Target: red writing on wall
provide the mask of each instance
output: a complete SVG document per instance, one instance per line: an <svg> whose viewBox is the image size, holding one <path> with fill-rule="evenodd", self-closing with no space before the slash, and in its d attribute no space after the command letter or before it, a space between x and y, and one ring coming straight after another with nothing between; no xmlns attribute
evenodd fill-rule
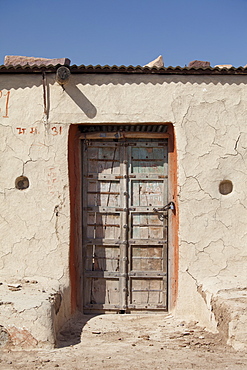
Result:
<svg viewBox="0 0 247 370"><path fill-rule="evenodd" d="M16 127L17 132L19 135L26 134L39 134L39 133L36 127L27 128L23 127ZM50 132L52 136L62 135L62 126L54 126L50 128Z"/></svg>
<svg viewBox="0 0 247 370"><path fill-rule="evenodd" d="M62 133L62 126L58 126L58 127L55 126L51 128L52 132L53 137L54 136L63 134Z"/></svg>

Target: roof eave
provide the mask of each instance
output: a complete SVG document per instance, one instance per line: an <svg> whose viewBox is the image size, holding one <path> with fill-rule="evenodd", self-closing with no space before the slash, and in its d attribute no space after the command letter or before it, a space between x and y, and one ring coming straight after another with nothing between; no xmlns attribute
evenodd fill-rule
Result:
<svg viewBox="0 0 247 370"><path fill-rule="evenodd" d="M188 75L247 75L247 67L239 67L237 68L233 67L229 68L209 67L179 67L181 66L173 67L152 67L152 68L145 66L146 67L138 66L118 66L114 65L112 66L104 65L106 66L95 65L97 66L90 65L86 66L84 65L76 66L78 65L73 65L69 67L71 74L96 73L107 74L111 73L130 74L143 74ZM56 70L62 65L60 64L56 65L31 65L33 66L27 65L22 66L18 65L15 66L11 65L7 66L3 65L0 66L0 73L4 73L21 74L50 73L56 73Z"/></svg>

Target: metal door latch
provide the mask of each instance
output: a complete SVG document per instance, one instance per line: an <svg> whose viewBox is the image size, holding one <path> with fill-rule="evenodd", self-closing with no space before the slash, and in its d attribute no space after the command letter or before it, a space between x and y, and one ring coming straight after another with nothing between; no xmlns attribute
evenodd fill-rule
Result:
<svg viewBox="0 0 247 370"><path fill-rule="evenodd" d="M175 206L174 202L170 201L172 202L170 202L166 205L164 207L158 208L153 208L153 211L156 213L167 211L170 209L173 211L175 210ZM160 218L158 219L162 220L167 216L163 214L161 214L157 216Z"/></svg>
<svg viewBox="0 0 247 370"><path fill-rule="evenodd" d="M160 212L170 210L168 209L175 210L175 206L174 202L169 202L168 204L163 207L159 208L153 208L153 211L156 212Z"/></svg>

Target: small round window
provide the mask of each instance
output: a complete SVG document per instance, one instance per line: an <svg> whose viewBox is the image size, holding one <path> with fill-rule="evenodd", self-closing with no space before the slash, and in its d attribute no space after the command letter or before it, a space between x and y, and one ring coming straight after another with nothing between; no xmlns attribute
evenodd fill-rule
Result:
<svg viewBox="0 0 247 370"><path fill-rule="evenodd" d="M220 182L219 187L219 191L222 195L226 195L231 193L233 189L233 185L231 181L229 180L224 180Z"/></svg>
<svg viewBox="0 0 247 370"><path fill-rule="evenodd" d="M21 177L17 177L15 181L15 185L16 189L21 190L27 189L29 186L29 182L28 178L24 176L19 176Z"/></svg>

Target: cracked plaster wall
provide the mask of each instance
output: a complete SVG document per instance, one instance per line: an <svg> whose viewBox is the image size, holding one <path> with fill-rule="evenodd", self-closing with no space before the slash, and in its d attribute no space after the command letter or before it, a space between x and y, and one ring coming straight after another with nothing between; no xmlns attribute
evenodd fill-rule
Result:
<svg viewBox="0 0 247 370"><path fill-rule="evenodd" d="M1 150L0 203L1 234L0 271L2 279L13 277L41 276L58 280L64 287L69 285L68 265L69 251L69 205L67 153L68 128L70 124L91 123L119 123L172 122L174 126L178 152L179 256L179 290L177 304L177 312L196 318L202 315L202 320L210 320L210 297L219 290L246 286L247 281L247 231L246 227L247 217L246 163L247 151L247 86L244 76L200 76L125 75L73 74L64 90L55 81L55 75L47 75L47 103L48 115L44 114L42 75L0 75L2 95L10 90L8 113L9 118L0 117ZM233 192L226 196L219 194L219 182L225 179L232 180ZM15 189L15 177L26 175L30 181L30 187L22 191ZM3 95L0 99L1 113L6 109ZM206 301L207 314L201 314ZM25 133L19 133L18 128L25 128Z"/></svg>

